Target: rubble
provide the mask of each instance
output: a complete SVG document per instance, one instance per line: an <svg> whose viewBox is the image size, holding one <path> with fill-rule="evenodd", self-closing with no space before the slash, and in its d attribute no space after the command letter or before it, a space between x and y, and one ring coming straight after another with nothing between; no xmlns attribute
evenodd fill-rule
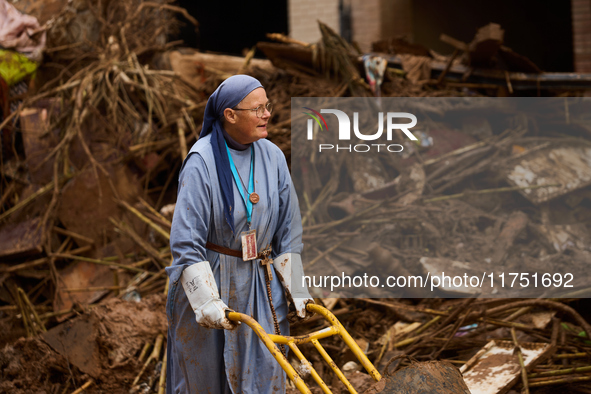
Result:
<svg viewBox="0 0 591 394"><path fill-rule="evenodd" d="M420 363L411 361L410 365L392 374L386 374L380 382L376 383L364 393L369 394L385 393L418 394L467 394L471 392L466 385L462 376L456 367L449 363L433 361Z"/></svg>
<svg viewBox="0 0 591 394"><path fill-rule="evenodd" d="M284 151L293 172L308 174L298 186L310 200L302 200L307 273L389 267L405 275L439 267L495 265L547 272L558 265L584 271L589 261L589 136L584 115L570 108L571 127L559 132L538 129L516 117L505 131L478 118L453 127L436 121L404 158L380 163L382 170L370 178L364 175L373 163L360 161L350 168L352 177L342 184L326 181L325 170L340 173L339 163L317 165L301 147L291 144L291 97L374 97L459 97L453 108L426 102L421 109L438 119L471 106L463 97L506 94L524 89L550 95L575 95L591 86L588 76L543 73L502 44L502 28L489 25L470 44L454 41L457 54L444 58L423 49L392 42L385 47L396 53L374 53L373 80L366 78L362 55L322 24L322 41L311 45L275 35L279 43L261 43L257 46L270 60L223 56L176 48L164 39L176 23L171 13L187 13L171 4L127 0L109 4L88 0L69 8L59 1L43 3L54 8L53 17L30 2L18 2L21 9L36 15L47 30L46 62L40 64L35 82L16 110L3 112L0 184L0 391L11 393L34 392L70 392L85 386L88 392L158 391L164 383L167 279L163 269L171 260L168 239L180 163L198 136L206 99L225 76L245 72L260 79L275 106L268 137ZM314 294L339 318L376 366L399 371L382 382L399 387L402 371L430 369L433 377L450 376L465 390L455 366L477 374L483 352L502 345L511 353L520 348L527 357L528 341L543 349L536 365L529 363L502 380L503 390L522 388L526 374L530 392L543 392L547 384L584 392L589 375L589 327L581 312L588 305L576 299L588 295L584 286L565 299L557 300L388 298L347 299L338 294ZM331 339L324 346L340 367L353 360L341 342ZM305 345L302 350L336 393L341 386ZM347 373L359 392L369 389L369 376L348 363ZM293 336L324 326L320 318L293 326ZM376 235L375 224L386 217L392 222L390 230ZM500 56L509 69L481 69L483 63L492 68ZM508 109L487 105L486 110L507 116ZM512 339L511 327L520 342L499 342ZM85 41L71 32L86 31ZM399 355L413 356L419 363L410 361Z"/></svg>

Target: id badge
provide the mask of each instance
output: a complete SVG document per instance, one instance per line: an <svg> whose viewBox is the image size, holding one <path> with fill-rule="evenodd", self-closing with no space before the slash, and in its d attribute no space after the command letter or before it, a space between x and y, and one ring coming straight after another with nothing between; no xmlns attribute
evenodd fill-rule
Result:
<svg viewBox="0 0 591 394"><path fill-rule="evenodd" d="M256 231L256 230L252 230L246 231L241 233L242 250L243 256L243 260L246 261L256 259L257 255Z"/></svg>

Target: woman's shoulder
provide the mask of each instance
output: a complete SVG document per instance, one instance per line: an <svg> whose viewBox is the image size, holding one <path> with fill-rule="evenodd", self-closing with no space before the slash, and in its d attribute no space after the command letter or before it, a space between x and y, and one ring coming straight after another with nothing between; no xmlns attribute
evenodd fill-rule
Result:
<svg viewBox="0 0 591 394"><path fill-rule="evenodd" d="M263 153L262 157L269 165L269 169L273 168L280 173L288 171L288 167L285 155L281 149L275 144L269 140L265 139L261 139L256 142Z"/></svg>
<svg viewBox="0 0 591 394"><path fill-rule="evenodd" d="M198 153L202 155L208 151L211 151L211 139L212 133L210 133L203 137L200 137L193 145L189 151L189 154L194 153Z"/></svg>
<svg viewBox="0 0 591 394"><path fill-rule="evenodd" d="M261 139L256 142L259 146L262 151L266 152L271 155L279 155L282 157L284 157L282 150L275 144L269 140L267 139Z"/></svg>
<svg viewBox="0 0 591 394"><path fill-rule="evenodd" d="M193 170L201 171L205 168L209 168L214 160L211 145L211 134L210 134L201 138L192 146L184 160L181 171L186 170L192 171Z"/></svg>

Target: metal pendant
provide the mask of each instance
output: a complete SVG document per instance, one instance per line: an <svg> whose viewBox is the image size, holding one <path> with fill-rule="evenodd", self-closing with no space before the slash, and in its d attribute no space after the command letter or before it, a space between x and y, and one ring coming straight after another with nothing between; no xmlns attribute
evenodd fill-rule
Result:
<svg viewBox="0 0 591 394"><path fill-rule="evenodd" d="M249 198L250 202L254 204L258 203L260 199L259 195L255 192L254 192L250 194Z"/></svg>

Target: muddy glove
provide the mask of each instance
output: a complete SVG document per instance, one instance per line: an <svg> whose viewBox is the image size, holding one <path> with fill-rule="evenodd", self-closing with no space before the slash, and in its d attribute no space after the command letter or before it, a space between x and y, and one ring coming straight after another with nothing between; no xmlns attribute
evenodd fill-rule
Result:
<svg viewBox="0 0 591 394"><path fill-rule="evenodd" d="M273 264L276 272L284 288L288 300L295 309L296 314L299 319L306 319L312 316L314 312L308 312L305 307L309 303L314 303L313 299L310 295L305 284L302 279L304 275L302 263L300 255L295 253L285 253L274 259Z"/></svg>
<svg viewBox="0 0 591 394"><path fill-rule="evenodd" d="M208 260L188 266L182 273L181 280L183 287L196 316L197 323L206 328L226 329L231 330L237 327L238 322L232 322L225 317L225 310L230 310L224 302L220 299L218 289Z"/></svg>

